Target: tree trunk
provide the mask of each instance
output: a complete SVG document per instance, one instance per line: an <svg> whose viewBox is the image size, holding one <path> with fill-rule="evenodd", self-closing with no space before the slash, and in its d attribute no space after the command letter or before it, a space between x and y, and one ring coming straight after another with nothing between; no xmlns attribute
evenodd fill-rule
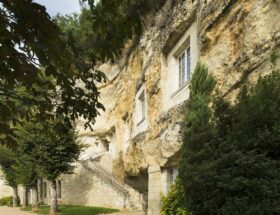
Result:
<svg viewBox="0 0 280 215"><path fill-rule="evenodd" d="M43 181L44 180L40 179L38 181L38 199L40 205L43 201Z"/></svg>
<svg viewBox="0 0 280 215"><path fill-rule="evenodd" d="M23 193L22 204L22 208L26 208L28 205L28 190L27 186L23 186Z"/></svg>
<svg viewBox="0 0 280 215"><path fill-rule="evenodd" d="M54 179L51 183L51 193L50 208L50 215L57 215L58 210L57 197L56 185L56 181Z"/></svg>
<svg viewBox="0 0 280 215"><path fill-rule="evenodd" d="M13 188L13 207L18 207L20 202L19 200L18 191L18 187L16 186L14 187Z"/></svg>
<svg viewBox="0 0 280 215"><path fill-rule="evenodd" d="M32 207L33 211L36 211L39 207L38 195L38 191L37 182L32 188Z"/></svg>

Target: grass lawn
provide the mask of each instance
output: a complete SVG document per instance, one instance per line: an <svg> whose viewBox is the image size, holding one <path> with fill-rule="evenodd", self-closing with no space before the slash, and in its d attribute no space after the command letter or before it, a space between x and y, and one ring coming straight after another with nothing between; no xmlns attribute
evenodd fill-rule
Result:
<svg viewBox="0 0 280 215"><path fill-rule="evenodd" d="M96 215L102 213L109 213L118 212L118 210L114 209L97 207L85 206L64 205L63 205L59 205L59 215ZM35 211L36 213L41 214L49 214L49 211L50 207L46 205L42 205L37 211ZM31 211L32 209L31 205L30 207L29 205L28 208L21 210L27 211Z"/></svg>

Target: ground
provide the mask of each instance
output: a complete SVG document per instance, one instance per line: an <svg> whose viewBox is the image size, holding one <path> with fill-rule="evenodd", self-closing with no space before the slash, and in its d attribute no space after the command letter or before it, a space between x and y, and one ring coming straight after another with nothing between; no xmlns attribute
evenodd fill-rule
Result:
<svg viewBox="0 0 280 215"><path fill-rule="evenodd" d="M3 215L29 215L32 213L22 211L18 208L4 207L0 207L0 214Z"/></svg>
<svg viewBox="0 0 280 215"><path fill-rule="evenodd" d="M0 214L3 215L34 215L34 213L22 211L18 208L4 207L0 207ZM140 212L119 212L115 213L110 214L112 215L144 215L144 213Z"/></svg>

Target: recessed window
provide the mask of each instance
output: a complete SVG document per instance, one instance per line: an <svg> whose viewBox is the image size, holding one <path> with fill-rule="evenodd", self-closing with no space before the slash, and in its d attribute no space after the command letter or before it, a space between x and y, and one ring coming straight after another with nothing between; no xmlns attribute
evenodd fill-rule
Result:
<svg viewBox="0 0 280 215"><path fill-rule="evenodd" d="M166 83L164 91L164 108L168 109L174 106L182 103L186 101L189 97L189 87L188 85L190 82L192 74L198 61L199 52L198 41L197 24L198 23L194 22L174 45L167 55L167 76Z"/></svg>
<svg viewBox="0 0 280 215"><path fill-rule="evenodd" d="M179 88L180 88L185 85L185 83L189 81L191 77L191 50L189 46L188 48L184 50L178 58L178 62L179 80Z"/></svg>
<svg viewBox="0 0 280 215"><path fill-rule="evenodd" d="M108 152L109 150L109 144L111 144L107 141L102 141L104 149L103 152L104 150Z"/></svg>
<svg viewBox="0 0 280 215"><path fill-rule="evenodd" d="M135 117L136 133L142 132L146 130L148 126L147 113L147 98L144 84L138 91L136 95L135 104Z"/></svg>
<svg viewBox="0 0 280 215"><path fill-rule="evenodd" d="M96 151L99 151L100 147L99 149L99 142L95 142L95 147Z"/></svg>
<svg viewBox="0 0 280 215"><path fill-rule="evenodd" d="M146 110L145 101L145 92L143 91L139 97L138 99L139 101L139 122L137 123L143 122L141 121L145 120L145 114Z"/></svg>
<svg viewBox="0 0 280 215"><path fill-rule="evenodd" d="M137 113L137 125L140 125L144 120L145 122L146 116L146 100L145 91L143 87L138 95L136 105L137 105L136 109Z"/></svg>
<svg viewBox="0 0 280 215"><path fill-rule="evenodd" d="M168 176L167 181L167 191L171 190L170 189L170 186L174 183L178 175L178 170L176 169L172 169L174 168L168 170L167 178Z"/></svg>

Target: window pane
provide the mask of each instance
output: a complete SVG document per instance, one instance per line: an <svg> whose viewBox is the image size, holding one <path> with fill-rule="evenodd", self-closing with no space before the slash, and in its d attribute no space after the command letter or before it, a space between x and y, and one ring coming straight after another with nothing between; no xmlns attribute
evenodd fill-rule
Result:
<svg viewBox="0 0 280 215"><path fill-rule="evenodd" d="M189 79L190 81L190 48L187 48L178 59L179 71L179 87L180 87L185 84Z"/></svg>
<svg viewBox="0 0 280 215"><path fill-rule="evenodd" d="M142 117L140 118L144 119L145 117L145 98L144 93L141 101Z"/></svg>
<svg viewBox="0 0 280 215"><path fill-rule="evenodd" d="M187 81L190 80L191 76L191 61L190 50L190 46L187 50L187 61L186 59L187 63Z"/></svg>
<svg viewBox="0 0 280 215"><path fill-rule="evenodd" d="M145 119L146 111L145 96L145 92L143 91L139 97L138 100L138 106L137 108L138 112L137 110L138 114L137 115L139 116L138 123L144 120Z"/></svg>
<svg viewBox="0 0 280 215"><path fill-rule="evenodd" d="M181 60L182 66L182 79L181 77L182 82L181 85L183 85L185 81L185 67L186 69L185 64L185 51L182 55L182 62Z"/></svg>
<svg viewBox="0 0 280 215"><path fill-rule="evenodd" d="M173 174L173 169L169 169L167 172L167 191L169 191L171 184L172 186L173 181L173 177L174 173Z"/></svg>
<svg viewBox="0 0 280 215"><path fill-rule="evenodd" d="M182 82L182 57L180 56L178 60L179 68L179 88L181 86Z"/></svg>

